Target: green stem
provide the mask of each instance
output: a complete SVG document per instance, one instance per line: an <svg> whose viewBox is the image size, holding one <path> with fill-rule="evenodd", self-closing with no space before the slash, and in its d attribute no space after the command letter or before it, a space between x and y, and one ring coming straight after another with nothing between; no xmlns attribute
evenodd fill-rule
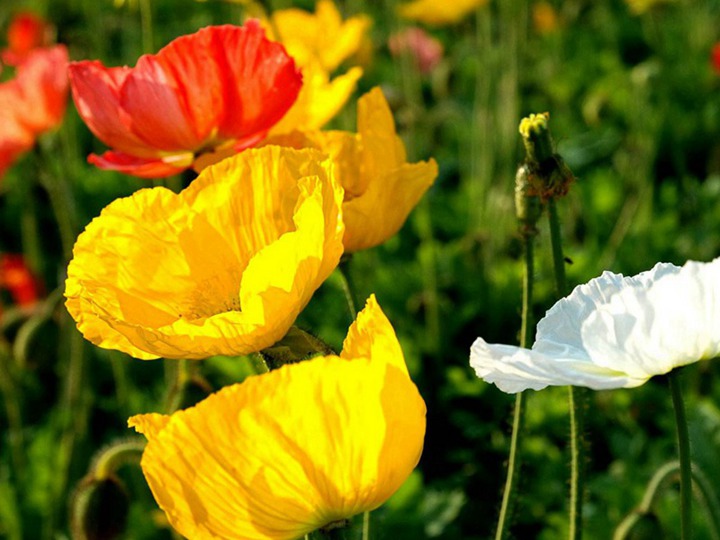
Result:
<svg viewBox="0 0 720 540"><path fill-rule="evenodd" d="M140 0L139 4L141 21L143 49L145 53L151 53L154 51L152 22L152 8L149 0Z"/></svg>
<svg viewBox="0 0 720 540"><path fill-rule="evenodd" d="M668 376L676 422L678 441L678 454L680 465L681 528L681 540L691 540L691 505L692 501L690 448L687 423L679 378L679 370L675 369Z"/></svg>
<svg viewBox="0 0 720 540"><path fill-rule="evenodd" d="M6 411L8 431L8 437L10 448L13 474L18 479L17 486L22 484L25 465L25 457L21 405L21 394L19 381L11 370L16 367L4 342L0 346L0 392L3 396Z"/></svg>
<svg viewBox="0 0 720 540"><path fill-rule="evenodd" d="M139 440L130 440L115 444L105 449L96 459L93 469L93 475L96 480L103 480L112 476L121 465L130 462L139 462L146 445L145 441Z"/></svg>
<svg viewBox="0 0 720 540"><path fill-rule="evenodd" d="M44 277L43 252L40 240L37 206L34 196L33 191L34 182L29 181L27 182L20 182L19 191L22 197L21 217L20 222L22 247L24 256L28 265L35 275Z"/></svg>
<svg viewBox="0 0 720 540"><path fill-rule="evenodd" d="M69 315L65 312L63 328L69 337L69 348L67 369L64 375L65 387L62 399L61 410L60 440L57 452L57 465L55 470L57 482L54 495L51 501L52 506L49 510L49 519L47 520L44 538L49 539L55 537L58 516L64 505L60 502L64 498L69 479L72 460L77 441L85 432L88 407L83 399L85 362L84 353L84 340Z"/></svg>
<svg viewBox="0 0 720 540"><path fill-rule="evenodd" d="M520 466L519 449L519 441L524 423L525 400L523 392L521 392L516 394L509 456L508 460L507 473L495 537L496 540L501 540L507 537L508 531L508 522L511 516L515 501L514 490ZM522 316L520 339L520 346L524 348L528 347L529 339L529 329L531 325L531 310L533 286L534 262L533 251L535 234L528 232L524 235L525 253L525 266L523 278L523 293Z"/></svg>
<svg viewBox="0 0 720 540"><path fill-rule="evenodd" d="M582 507L584 495L584 456L585 452L583 435L584 429L584 403L587 398L587 393L585 389L568 386L568 393L570 416L570 440L571 462L570 495L569 540L577 540L582 538ZM559 219L555 200L551 198L548 202L548 212L555 282L558 297L563 297L567 292L567 285Z"/></svg>
<svg viewBox="0 0 720 540"><path fill-rule="evenodd" d="M369 540L370 536L370 512L364 512L362 519L363 519L362 526L362 540Z"/></svg>
<svg viewBox="0 0 720 540"><path fill-rule="evenodd" d="M341 283L351 318L354 322L357 316L357 300L356 300L354 283L352 279L350 268L351 260L351 255L344 255L342 258L338 267L339 273L341 277Z"/></svg>
<svg viewBox="0 0 720 540"><path fill-rule="evenodd" d="M48 194L52 209L58 226L62 249L63 259L66 263L72 256L72 251L77 234L75 207L75 199L69 184L61 169L60 164L49 156L51 150L45 148L43 140L38 143L39 150L38 154L40 166L38 174L40 182Z"/></svg>

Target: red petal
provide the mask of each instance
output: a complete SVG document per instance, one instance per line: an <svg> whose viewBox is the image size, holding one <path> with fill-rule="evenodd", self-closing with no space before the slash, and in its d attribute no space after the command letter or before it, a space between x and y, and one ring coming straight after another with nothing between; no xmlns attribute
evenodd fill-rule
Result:
<svg viewBox="0 0 720 540"><path fill-rule="evenodd" d="M120 102L123 109L127 112L131 130L151 147L166 151L194 150L200 146L206 134L198 138L191 123L193 119L181 99L177 82L164 68L154 55L143 55L120 89Z"/></svg>
<svg viewBox="0 0 720 540"><path fill-rule="evenodd" d="M72 93L78 112L93 133L105 144L125 153L148 157L157 155L157 151L146 144L131 132L126 118L120 106L119 97L119 89L132 70L126 67L106 68L98 61L82 61L69 64L69 71Z"/></svg>
<svg viewBox="0 0 720 540"><path fill-rule="evenodd" d="M167 162L159 158L143 158L137 157L120 152L107 151L101 156L94 154L88 155L88 162L95 165L99 168L105 170L112 170L143 178L160 178L177 174L188 168L193 156L189 156L190 162L189 164L185 156L178 156L178 162L179 166L174 166Z"/></svg>
<svg viewBox="0 0 720 540"><path fill-rule="evenodd" d="M222 78L221 83L223 98L224 113L221 119L219 132L222 138L247 139L254 138L257 133L268 130L285 114L295 101L302 84L302 77L292 58L287 55L282 45L268 40L256 20L248 20L243 27L223 26L211 28L212 51L211 57L218 67L218 72Z"/></svg>

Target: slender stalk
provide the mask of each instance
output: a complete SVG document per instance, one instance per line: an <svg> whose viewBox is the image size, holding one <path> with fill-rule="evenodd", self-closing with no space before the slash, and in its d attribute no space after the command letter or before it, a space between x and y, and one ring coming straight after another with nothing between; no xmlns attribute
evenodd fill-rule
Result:
<svg viewBox="0 0 720 540"><path fill-rule="evenodd" d="M93 475L95 479L102 480L111 477L120 466L126 463L131 462L139 463L141 457L146 445L145 441L139 440L124 441L113 445L105 449L98 457L94 465L94 470Z"/></svg>
<svg viewBox="0 0 720 540"><path fill-rule="evenodd" d="M688 429L679 377L679 370L675 369L668 376L671 393L677 430L678 442L678 454L680 465L681 531L681 540L688 540L692 539L691 528L692 480L691 471L690 450Z"/></svg>
<svg viewBox="0 0 720 540"><path fill-rule="evenodd" d="M521 392L516 394L509 456L508 460L507 473L495 537L496 540L502 540L507 537L509 530L508 522L511 516L515 501L514 490L520 466L519 449L519 441L524 423L525 400L523 392ZM531 325L531 310L533 286L534 260L534 234L524 234L525 252L525 266L523 278L523 293L522 316L520 339L520 346L526 348L529 342L529 329Z"/></svg>
<svg viewBox="0 0 720 540"><path fill-rule="evenodd" d="M585 452L583 435L584 429L584 403L587 398L587 393L586 389L568 386L568 394L570 417L570 440L571 462L570 494L569 539L574 540L582 538L582 507L584 495L584 456ZM567 291L567 283L565 271L565 264L562 247L559 219L555 200L551 198L548 202L548 212L556 289L558 297L564 296Z"/></svg>
<svg viewBox="0 0 720 540"><path fill-rule="evenodd" d="M25 467L25 457L21 405L22 397L20 391L19 382L12 371L16 366L11 360L10 353L5 344L1 342L0 347L0 391L3 397L7 418L8 436L13 474L18 480L17 484L21 485L23 480Z"/></svg>
<svg viewBox="0 0 720 540"><path fill-rule="evenodd" d="M370 536L370 512L363 512L362 535L362 540L369 540Z"/></svg>
<svg viewBox="0 0 720 540"><path fill-rule="evenodd" d="M341 279L341 283L351 318L354 322L357 316L357 304L354 283L351 276L350 267L351 256L345 255L341 260L338 268Z"/></svg>
<svg viewBox="0 0 720 540"><path fill-rule="evenodd" d="M648 483L642 499L638 507L626 516L616 529L612 540L626 540L632 532L637 521L643 516L652 512L653 507L666 487L678 479L680 471L680 461L674 460L665 464L658 469ZM712 483L696 465L692 463L691 472L695 497L705 511L710 528L711 538L715 540L720 539L720 504Z"/></svg>
<svg viewBox="0 0 720 540"><path fill-rule="evenodd" d="M140 0L139 5L141 22L143 50L146 53L150 53L154 51L152 13L152 8L149 0Z"/></svg>
<svg viewBox="0 0 720 540"><path fill-rule="evenodd" d="M22 203L20 222L22 247L23 252L26 262L36 276L44 276L43 251L40 240L41 236L39 231L37 205L32 191L35 184L31 181L26 182L19 182L18 190L23 198Z"/></svg>

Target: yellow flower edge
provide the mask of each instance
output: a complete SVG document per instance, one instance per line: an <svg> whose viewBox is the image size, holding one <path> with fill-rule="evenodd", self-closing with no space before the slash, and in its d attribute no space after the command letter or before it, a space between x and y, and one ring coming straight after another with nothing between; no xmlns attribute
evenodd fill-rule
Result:
<svg viewBox="0 0 720 540"><path fill-rule="evenodd" d="M292 8L274 11L271 20L263 19L261 23L269 38L282 42L290 56L294 58L298 64L303 67L314 61L319 61L324 71L332 72L359 50L367 31L371 24L371 19L365 15L358 15L343 21L340 12L331 0L318 0L314 14L298 8Z"/></svg>
<svg viewBox="0 0 720 540"><path fill-rule="evenodd" d="M357 82L362 75L362 69L358 67L350 68L347 73L336 76L331 81L329 75L316 61L302 68L304 83L296 101L283 118L270 129L271 136L287 133L297 129L310 130L316 130L321 128L328 122L337 115L355 90Z"/></svg>
<svg viewBox="0 0 720 540"><path fill-rule="evenodd" d="M290 365L221 390L194 407L168 416L153 414L134 416L128 422L149 439L141 464L151 490L173 527L186 537L202 540L212 538L241 539L294 539L329 524L378 507L392 495L412 472L421 455L425 430L425 404L408 374L395 333L373 296L349 331L341 357L329 356Z"/></svg>
<svg viewBox="0 0 720 540"><path fill-rule="evenodd" d="M460 21L474 9L486 4L488 0L447 0L440 2L436 0L415 0L398 6L399 15L404 18L421 22L426 24L438 26L454 24Z"/></svg>
<svg viewBox="0 0 720 540"><path fill-rule="evenodd" d="M337 166L337 177L344 189L343 217L345 224L345 235L343 241L346 252L353 252L377 246L398 232L415 206L433 183L438 173L437 163L432 159L415 163L407 163L406 151L402 140L398 137L390 108L381 90L376 87L358 99L358 134L339 131L315 132L296 132L282 135L268 139L274 143L297 148L315 148L330 156Z"/></svg>
<svg viewBox="0 0 720 540"><path fill-rule="evenodd" d="M341 209L343 191L334 177L331 163L317 151L270 147L248 150L207 168L179 195L163 188L145 189L109 204L78 238L68 270L65 295L67 308L84 337L102 348L118 349L143 360L160 357L198 359L218 354L238 356L263 349L281 339L314 292L335 267L342 252L343 227Z"/></svg>

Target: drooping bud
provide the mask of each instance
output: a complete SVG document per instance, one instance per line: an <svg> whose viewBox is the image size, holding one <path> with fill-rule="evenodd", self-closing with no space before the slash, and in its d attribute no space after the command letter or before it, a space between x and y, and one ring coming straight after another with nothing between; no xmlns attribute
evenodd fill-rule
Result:
<svg viewBox="0 0 720 540"><path fill-rule="evenodd" d="M123 485L117 477L110 476L100 480L88 474L80 483L73 494L71 514L71 524L72 536L74 540L111 540L121 537L125 530L129 506L129 498Z"/></svg>
<svg viewBox="0 0 720 540"><path fill-rule="evenodd" d="M70 520L73 540L112 540L122 537L125 530L130 503L128 494L124 486L115 473L120 466L128 462L138 462L145 445L144 441L134 439L121 441L111 445L98 452L88 473L79 483L72 496L70 508Z"/></svg>

